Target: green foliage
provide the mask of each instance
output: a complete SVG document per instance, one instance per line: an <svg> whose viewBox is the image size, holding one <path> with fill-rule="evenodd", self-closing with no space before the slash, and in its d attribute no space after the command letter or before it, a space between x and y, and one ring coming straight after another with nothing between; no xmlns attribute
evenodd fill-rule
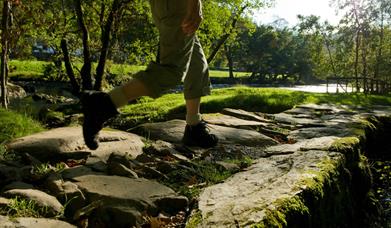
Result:
<svg viewBox="0 0 391 228"><path fill-rule="evenodd" d="M251 157L246 156L240 159L228 159L223 162L225 162L235 164L239 166L241 168L246 168L253 164L254 161L253 160Z"/></svg>
<svg viewBox="0 0 391 228"><path fill-rule="evenodd" d="M192 212L191 216L186 225L187 228L197 228L200 224L202 221L202 216L201 211L197 210L194 212Z"/></svg>
<svg viewBox="0 0 391 228"><path fill-rule="evenodd" d="M360 2L333 0L334 6L344 15L340 25L332 26L315 15L298 17L300 21L294 28L284 27L277 23L270 25L257 25L252 22L253 11L272 6L274 0L210 0L203 2L204 19L198 34L208 57L221 38L229 36L212 64L221 67L227 67L227 55L232 57L233 67L252 74L259 82L279 82L290 83L300 81L308 82L315 78L323 79L329 76L350 77L357 75L389 81L391 52L390 4L387 0L364 1ZM80 33L74 13L74 1L24 0L22 4L13 7L14 24L12 25L10 47L12 51L12 58L25 59L32 59L31 48L36 44L55 49L56 53L49 60L60 59L62 54L59 46L61 38L68 39L72 63L80 60L82 47ZM148 1L136 0L124 5L114 19L108 55L108 59L116 63L124 63L136 65L144 65L155 59L158 47L158 31L153 25L151 12ZM97 61L100 53L102 29L110 12L113 0L82 1L83 10L90 37L90 45L93 61ZM124 81L127 70L112 70L108 62L106 69L108 80L114 84L119 84ZM17 66L17 72L11 72L11 77L24 75L29 78L37 78L42 76L44 69L31 71ZM225 72L212 72L212 76L226 76ZM54 72L46 71L47 75L55 76ZM80 69L78 63L73 65ZM113 79L113 75L120 76Z"/></svg>
<svg viewBox="0 0 391 228"><path fill-rule="evenodd" d="M373 162L372 167L372 171L374 178L374 193L377 199L379 199L382 206L384 210L384 217L386 221L384 221L384 227L389 227L390 224L391 226L391 221L388 219L391 215L391 203L390 199L391 189L391 162L389 161L382 161L378 160Z"/></svg>

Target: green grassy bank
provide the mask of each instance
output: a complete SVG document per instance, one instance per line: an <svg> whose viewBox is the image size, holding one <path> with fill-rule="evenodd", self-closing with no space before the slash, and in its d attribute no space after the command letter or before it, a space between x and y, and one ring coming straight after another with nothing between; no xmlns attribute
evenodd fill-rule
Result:
<svg viewBox="0 0 391 228"><path fill-rule="evenodd" d="M225 108L231 108L268 113L278 113L292 108L296 105L310 103L320 104L323 103L330 103L340 105L360 106L370 108L371 105L391 105L391 96L366 95L353 93L349 94L334 94L312 93L271 88L254 88L242 86L229 88L212 90L212 94L202 99L201 111L204 113L211 113L218 112ZM154 100L146 97L139 99L137 103L125 106L122 110L123 117L121 121L125 121L129 127L133 126L139 123L159 121L175 118L184 118L185 106L183 96L180 92L175 94L168 94Z"/></svg>
<svg viewBox="0 0 391 228"><path fill-rule="evenodd" d="M33 133L39 132L44 130L41 124L37 121L32 119L28 116L11 111L3 110L5 109L0 108L0 158L4 156L5 151L4 144L9 141L16 138L32 134Z"/></svg>
<svg viewBox="0 0 391 228"><path fill-rule="evenodd" d="M27 79L43 79L50 78L50 74L55 74L51 68L55 68L53 62L30 60L11 60L9 64L10 66L10 72L9 76L12 78ZM125 75L130 75L135 73L146 68L146 66L142 66L121 64L115 64L108 61L106 64L106 72L112 75L122 76ZM210 70L210 77L218 77L220 78L229 77L229 70ZM234 77L247 77L251 74L247 72L234 72ZM82 66L82 62L77 62L73 64L75 68L80 70ZM62 68L65 73L65 67L62 63ZM92 68L96 68L96 64L94 64Z"/></svg>

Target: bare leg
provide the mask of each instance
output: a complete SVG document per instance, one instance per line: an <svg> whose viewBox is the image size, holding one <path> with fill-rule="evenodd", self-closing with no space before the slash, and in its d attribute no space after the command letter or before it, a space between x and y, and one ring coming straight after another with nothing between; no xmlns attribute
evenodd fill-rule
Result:
<svg viewBox="0 0 391 228"><path fill-rule="evenodd" d="M192 125L197 125L201 120L200 110L200 106L201 98L196 98L194 99L186 99L186 112L187 110L186 116L186 120L187 124Z"/></svg>
<svg viewBox="0 0 391 228"><path fill-rule="evenodd" d="M200 112L200 104L201 98L196 98L194 99L186 99L186 107L187 111L186 118L186 123L187 123L182 141L185 145L190 146L196 146L205 148L209 148L214 146L218 144L218 139L216 135L210 133L205 123L202 119Z"/></svg>
<svg viewBox="0 0 391 228"><path fill-rule="evenodd" d="M132 80L128 82L121 86L115 88L111 91L109 93L111 99L116 107L119 108L127 104L128 102L138 98L138 97L150 95L148 90L144 84L140 81L136 79L132 79Z"/></svg>

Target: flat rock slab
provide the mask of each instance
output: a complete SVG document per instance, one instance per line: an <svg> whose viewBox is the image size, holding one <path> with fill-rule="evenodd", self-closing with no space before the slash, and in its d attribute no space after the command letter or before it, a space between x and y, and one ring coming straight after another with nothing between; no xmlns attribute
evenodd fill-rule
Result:
<svg viewBox="0 0 391 228"><path fill-rule="evenodd" d="M227 115L219 114L203 114L203 119L210 124L219 125L230 127L263 127L268 125L262 122L250 120L246 120L231 116Z"/></svg>
<svg viewBox="0 0 391 228"><path fill-rule="evenodd" d="M17 139L6 145L8 151L13 151L17 153L27 153L41 160L54 160L70 158L77 159L85 158L91 155L99 157L106 160L112 152L127 154L136 157L141 154L144 144L139 136L125 132L105 129L100 132L100 145L98 149L94 151L88 149L84 143L81 127L67 127L63 128L59 128L35 134Z"/></svg>
<svg viewBox="0 0 391 228"><path fill-rule="evenodd" d="M208 126L211 133L216 135L219 139L219 143L224 144L238 144L246 146L251 146L264 147L278 144L275 140L256 131L240 129L209 124ZM169 142L180 143L183 136L183 134L186 124L186 122L182 120L171 120L171 121L156 123L150 123L144 124L140 126L142 130L150 137L153 139L158 139Z"/></svg>
<svg viewBox="0 0 391 228"><path fill-rule="evenodd" d="M336 127L321 127L303 128L289 132L288 138L297 141L308 139L323 137L330 136L342 137L357 136L353 128L345 128L341 127L341 125L343 126L345 125L340 124L340 127L334 126Z"/></svg>
<svg viewBox="0 0 391 228"><path fill-rule="evenodd" d="M300 114L296 115L292 115L287 113L279 113L273 115L274 119L276 122L290 124L296 126L294 125L309 126L322 126L324 125L323 121L321 121L318 119L314 119L306 115L304 119Z"/></svg>
<svg viewBox="0 0 391 228"><path fill-rule="evenodd" d="M328 151L329 149L332 145L337 139L341 139L339 137L331 136L326 136L324 137L314 138L310 139L306 139L293 144L283 144L269 147L265 149L265 153L272 155L279 154L286 154L293 153L297 151L319 150L321 150Z"/></svg>
<svg viewBox="0 0 391 228"><path fill-rule="evenodd" d="M236 109L225 108L224 110L223 108L222 114L226 114L227 115L236 117L241 119L250 120L267 123L274 122L261 116L253 113L252 112L248 112L244 110Z"/></svg>
<svg viewBox="0 0 391 228"><path fill-rule="evenodd" d="M276 200L294 196L299 193L304 184L302 180L306 178L312 178L314 171L320 170L313 164L317 164L325 159L337 160L339 161L343 160L342 155L337 155L331 156L327 151L311 151L301 152L299 151L294 154L286 155L274 156L257 160L257 163L249 167L247 171L238 173L228 179L223 183L208 187L202 192L199 198L199 209L202 215L202 221L199 227L249 227L258 223L264 218L268 209Z"/></svg>
<svg viewBox="0 0 391 228"><path fill-rule="evenodd" d="M70 224L63 221L51 219L41 218L16 218L8 219L10 218L4 216L0 216L0 227L13 228L76 228L76 226Z"/></svg>
<svg viewBox="0 0 391 228"><path fill-rule="evenodd" d="M187 206L188 202L187 198L179 195L170 188L156 182L142 178L136 179L132 179L124 177L116 176L90 175L86 175L73 178L75 182L84 193L88 201L92 202L99 200L103 201L103 205L107 206L109 205L127 208L136 208L142 212L147 211L153 214L156 214L161 211L167 212L184 210Z"/></svg>

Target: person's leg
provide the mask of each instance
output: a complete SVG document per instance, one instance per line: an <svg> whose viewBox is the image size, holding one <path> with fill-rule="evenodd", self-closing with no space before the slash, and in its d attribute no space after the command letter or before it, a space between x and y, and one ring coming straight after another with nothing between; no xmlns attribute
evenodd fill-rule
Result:
<svg viewBox="0 0 391 228"><path fill-rule="evenodd" d="M147 87L140 80L136 79L133 79L121 86L115 88L108 93L112 101L116 107L117 108L119 108L126 105L130 101L134 100L142 96L150 96L150 93Z"/></svg>
<svg viewBox="0 0 391 228"><path fill-rule="evenodd" d="M192 54L195 36L185 36L182 31L181 27L181 23L185 15L187 1L179 0L175 1L169 0L151 0L151 5L154 21L159 31L160 49L160 63L150 63L146 70L138 72L131 81L115 89L108 93L100 92L85 92L81 99L81 102L84 115L83 130L83 135L87 146L91 149L97 149L98 145L98 133L102 128L104 123L110 118L118 114L117 108L127 104L127 102L141 96L147 95L155 98L161 95L165 91L179 84L186 73L188 69Z"/></svg>
<svg viewBox="0 0 391 228"><path fill-rule="evenodd" d="M210 88L209 71L207 62L201 45L197 36L196 35L190 65L184 81L184 95L186 102L187 111L186 118L187 124L192 125L198 124L201 120L200 109L200 105L201 97L205 96L210 94Z"/></svg>
<svg viewBox="0 0 391 228"><path fill-rule="evenodd" d="M186 123L187 123L182 141L185 145L192 146L198 146L206 148L212 147L216 145L218 141L217 136L209 133L206 123L202 121L202 117L200 113L200 109L201 97L210 94L210 85L208 65L201 45L197 37L195 39L190 65L184 81L184 95L186 103Z"/></svg>
<svg viewBox="0 0 391 228"><path fill-rule="evenodd" d="M196 125L201 121L200 106L201 98L196 98L192 99L189 99L185 100L186 104L186 123L190 125Z"/></svg>

